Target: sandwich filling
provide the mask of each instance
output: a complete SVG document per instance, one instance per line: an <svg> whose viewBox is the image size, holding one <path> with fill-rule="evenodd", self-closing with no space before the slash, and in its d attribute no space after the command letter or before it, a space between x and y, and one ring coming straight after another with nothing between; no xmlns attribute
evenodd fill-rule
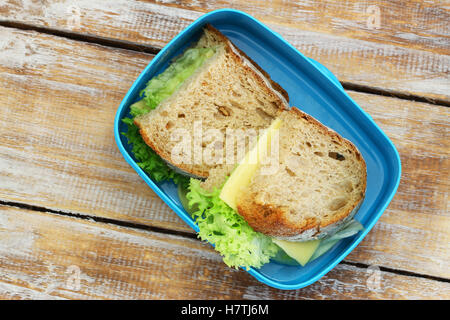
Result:
<svg viewBox="0 0 450 320"><path fill-rule="evenodd" d="M132 152L138 161L137 164L157 182L168 180L173 180L176 184L188 182L188 178L176 172L168 166L166 162L159 157L143 140L138 128L134 122L134 118L147 113L154 109L165 99L172 95L179 86L187 79L209 58L213 56L215 52L215 48L198 48L194 47L186 50L182 56L169 65L165 71L151 79L147 84L146 88L142 90L140 94L143 98L139 101L130 106L130 117L126 117L122 121L126 124L128 128L127 132L121 133L128 138L128 144L132 144Z"/></svg>

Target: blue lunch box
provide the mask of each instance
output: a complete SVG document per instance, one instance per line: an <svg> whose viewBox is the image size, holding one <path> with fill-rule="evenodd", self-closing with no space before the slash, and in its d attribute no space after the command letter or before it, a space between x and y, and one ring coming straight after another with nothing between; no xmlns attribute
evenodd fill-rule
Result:
<svg viewBox="0 0 450 320"><path fill-rule="evenodd" d="M273 80L281 85L289 94L291 106L295 106L314 117L356 145L364 157L367 167L367 186L365 199L355 218L366 228L356 235L342 240L322 256L303 267L271 262L258 269L252 268L248 272L258 280L270 286L281 289L297 289L310 285L326 274L351 252L372 228L388 205L395 193L399 184L401 172L400 157L394 145L366 112L353 101L340 84L337 78L326 68L317 62L306 57L275 32L244 12L230 9L221 9L203 15L180 33L161 50L143 71L126 94L117 111L114 123L114 133L117 145L124 158L163 201L182 219L198 233L198 227L182 206L177 194L177 185L168 181L156 183L137 165L126 138L119 133L127 131L126 125L120 120L129 115L129 106L140 99L139 93L150 79L164 70L172 59L183 52L185 48L198 39L205 24L209 23L219 30L267 72Z"/></svg>

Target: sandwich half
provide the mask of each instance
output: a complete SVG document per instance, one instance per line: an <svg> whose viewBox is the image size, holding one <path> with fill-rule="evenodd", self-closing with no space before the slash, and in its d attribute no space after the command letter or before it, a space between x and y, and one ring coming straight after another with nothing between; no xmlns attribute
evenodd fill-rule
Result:
<svg viewBox="0 0 450 320"><path fill-rule="evenodd" d="M179 68L182 74L191 74L182 83L166 84L164 89L170 93L155 109L134 119L134 123L138 126L143 139L171 168L183 174L200 179L209 178L211 170L222 173L222 177L229 173L245 154L236 149L229 156L235 159L225 159L224 154L226 147L222 138L226 134L226 130L238 130L245 129L256 133L268 127L273 119L277 117L281 111L289 108L287 93L276 83L255 63L234 45L221 33L209 24L204 29L204 33L194 47L189 49L180 59L188 68L183 65ZM250 149L252 141L247 136L247 141L241 141ZM146 95L152 96L152 89L146 89ZM246 139L245 135L237 135L236 139ZM208 159L204 159L207 153Z"/></svg>
<svg viewBox="0 0 450 320"><path fill-rule="evenodd" d="M307 114L294 107L289 111L284 112L276 119L280 122L278 132L279 140L277 153L267 153L267 157L277 157L271 161L264 162L277 165L270 171L261 164L246 185L234 186L236 210L249 224L254 230L278 239L293 241L304 241L323 238L339 229L339 227L354 216L363 201L366 187L366 166L361 154L354 145Z"/></svg>

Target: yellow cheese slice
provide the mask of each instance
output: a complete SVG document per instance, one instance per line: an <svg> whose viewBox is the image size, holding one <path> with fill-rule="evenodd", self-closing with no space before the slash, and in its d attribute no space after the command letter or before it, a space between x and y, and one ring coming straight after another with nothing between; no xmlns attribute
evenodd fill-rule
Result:
<svg viewBox="0 0 450 320"><path fill-rule="evenodd" d="M302 242L295 242L276 239L272 237L272 241L280 247L285 251L287 255L294 259L303 266L306 265L316 250L319 244L320 244L320 240L314 240Z"/></svg>
<svg viewBox="0 0 450 320"><path fill-rule="evenodd" d="M256 145L253 149L248 152L235 169L223 187L219 196L221 200L222 200L233 209L237 212L236 199L241 190L249 185L261 162L262 156L270 154L271 140L275 133L280 127L283 122L279 119L275 119L268 129L260 136ZM303 266L308 262L320 243L320 240L315 240L303 242L295 242L280 240L272 238L273 242L283 249L287 254L298 262Z"/></svg>
<svg viewBox="0 0 450 320"><path fill-rule="evenodd" d="M228 204L231 208L237 211L236 202L236 198L240 191L250 184L251 180L259 166L261 162L261 157L264 155L268 155L270 150L271 140L275 133L280 128L282 121L279 119L275 119L267 130L259 138L254 148L247 153L232 173L223 187L219 196L221 200Z"/></svg>

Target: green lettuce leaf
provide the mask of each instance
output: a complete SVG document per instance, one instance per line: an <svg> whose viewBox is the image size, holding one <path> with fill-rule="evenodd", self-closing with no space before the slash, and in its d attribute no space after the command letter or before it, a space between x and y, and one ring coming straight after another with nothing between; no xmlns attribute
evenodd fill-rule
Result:
<svg viewBox="0 0 450 320"><path fill-rule="evenodd" d="M215 52L215 48L195 48L195 47L186 50L181 57L180 57L167 67L165 71L157 76L152 78L147 84L146 88L140 92L148 108L147 112L156 107L163 100L171 95L178 87L182 83L195 72L195 70L203 64L205 60L212 56Z"/></svg>
<svg viewBox="0 0 450 320"><path fill-rule="evenodd" d="M236 268L241 267L248 269L251 267L259 268L270 261L270 259L276 255L279 249L272 241L271 238L253 230L244 219L219 198L220 190L216 188L211 192L205 191L201 186L199 180L190 179L189 190L186 196L190 208L196 208L192 215L199 228L198 237L214 245L215 249L223 256L223 260L228 266Z"/></svg>
<svg viewBox="0 0 450 320"><path fill-rule="evenodd" d="M135 117L147 113L158 106L161 102L172 94L187 78L193 74L198 67L202 65L205 60L213 55L216 49L212 48L190 48L180 57L176 60L163 72L157 76L153 77L147 84L146 88L139 93L144 98L130 106L130 113L131 117L126 117L121 120L127 125L127 131L121 133L128 139L128 144L132 144L132 152L137 160L137 164L156 182L167 180L173 180L175 184L187 184L190 179L174 171L145 143L140 134L138 128L133 121Z"/></svg>
<svg viewBox="0 0 450 320"><path fill-rule="evenodd" d="M137 126L133 122L132 118L125 118L121 120L128 126L127 132L121 132L126 138L127 136L128 143L132 145L132 152L136 159L138 164L154 181L158 182L168 180L172 180L176 184L189 182L189 178L177 173L167 166L167 164L145 143L140 134Z"/></svg>

